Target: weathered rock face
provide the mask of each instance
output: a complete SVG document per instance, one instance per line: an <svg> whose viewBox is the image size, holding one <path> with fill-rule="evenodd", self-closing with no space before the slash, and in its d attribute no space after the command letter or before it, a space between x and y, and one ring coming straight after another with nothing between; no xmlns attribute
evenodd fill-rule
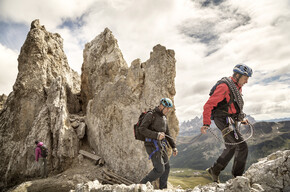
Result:
<svg viewBox="0 0 290 192"><path fill-rule="evenodd" d="M151 167L151 163L148 159L143 143L134 139L133 129L133 125L137 120L141 112L146 109L153 108L157 105L162 97L168 97L173 99L175 92L174 77L175 79L175 59L173 50L166 50L166 48L160 45L155 46L150 55L150 59L143 64L138 59L132 62L130 69L124 60L121 52L117 45L117 41L113 36L110 30L106 29L103 33L98 36L91 42L86 45L84 52L84 62L82 68L82 88L81 93L84 105L83 108L86 108L86 114L87 134L90 144L98 155L102 156L107 164L117 173L137 182L146 174ZM168 123L171 134L175 137L178 132L178 122L174 109L168 116Z"/></svg>
<svg viewBox="0 0 290 192"><path fill-rule="evenodd" d="M82 68L82 73L81 78L82 82L81 87L82 91L81 92L84 112L88 101L92 99L96 93L100 92L103 88L104 84L111 82L115 82L115 78L124 74L127 68L127 65L119 48L118 49L117 40L113 36L110 30L106 27L105 31L89 43L85 44L85 49L83 53L84 61Z"/></svg>
<svg viewBox="0 0 290 192"><path fill-rule="evenodd" d="M3 95L0 95L0 111L1 111L7 99L7 96L5 94L1 94Z"/></svg>
<svg viewBox="0 0 290 192"><path fill-rule="evenodd" d="M252 165L246 172L243 176L249 179L248 184L249 185L253 187L258 186L252 184L259 184L261 188L265 191L277 192L280 191L290 191L290 150L286 150L288 151L278 151L266 157L267 158L260 159L258 163Z"/></svg>
<svg viewBox="0 0 290 192"><path fill-rule="evenodd" d="M36 168L34 157L35 140L43 141L49 150L48 162L49 170L56 170L65 169L72 157L76 157L78 141L75 131L70 127L69 112L74 113L80 111L80 106L78 98L80 91L80 78L78 74L72 70L68 65L66 57L63 51L63 41L59 34L53 34L46 31L44 26L40 26L39 21L36 20L31 23L31 29L21 50L18 60L18 68L19 72L15 83L13 87L13 91L8 98L6 104L0 114L0 148L1 152L0 165L0 187L4 185L16 182L27 176L32 177L40 173Z"/></svg>

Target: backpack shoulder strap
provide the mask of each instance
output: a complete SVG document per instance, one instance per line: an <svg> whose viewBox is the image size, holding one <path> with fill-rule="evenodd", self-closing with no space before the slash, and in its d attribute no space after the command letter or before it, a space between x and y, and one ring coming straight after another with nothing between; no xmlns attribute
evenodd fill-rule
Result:
<svg viewBox="0 0 290 192"><path fill-rule="evenodd" d="M224 78L225 78L225 77L221 79L216 82L216 83L211 89L209 94L210 96L214 94L212 93L214 93L216 89L219 85L224 83L227 84Z"/></svg>
<svg viewBox="0 0 290 192"><path fill-rule="evenodd" d="M227 102L227 106L230 106L234 101L234 95L228 83L225 78L229 78L228 77L224 77L218 81L217 82L212 88L209 95L211 96L214 92L216 90L217 86L224 83L225 84L226 84L229 89L230 93L230 99L228 103Z"/></svg>
<svg viewBox="0 0 290 192"><path fill-rule="evenodd" d="M153 110L151 110L147 111L147 115L148 113L152 113L152 120L148 128L151 130L152 130L152 127L151 126L155 119L155 114L156 112L154 108Z"/></svg>
<svg viewBox="0 0 290 192"><path fill-rule="evenodd" d="M150 111L148 111L152 113L152 118L154 122L155 118L156 110L154 109Z"/></svg>

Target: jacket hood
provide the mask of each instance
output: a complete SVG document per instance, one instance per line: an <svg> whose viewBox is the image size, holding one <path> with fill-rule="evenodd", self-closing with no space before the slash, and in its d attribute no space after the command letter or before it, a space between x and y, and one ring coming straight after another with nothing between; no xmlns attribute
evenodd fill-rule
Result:
<svg viewBox="0 0 290 192"><path fill-rule="evenodd" d="M37 147L39 147L43 145L43 142L39 142L37 145Z"/></svg>

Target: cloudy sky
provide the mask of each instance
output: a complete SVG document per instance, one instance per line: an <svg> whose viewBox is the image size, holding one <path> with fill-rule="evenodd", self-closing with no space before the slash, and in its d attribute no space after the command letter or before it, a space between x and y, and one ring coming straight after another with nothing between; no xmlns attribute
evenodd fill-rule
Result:
<svg viewBox="0 0 290 192"><path fill-rule="evenodd" d="M254 72L253 76L243 88L245 104L244 110L246 114L253 116L257 120L265 120L279 118L290 117L290 0L284 0L146 0L24 0L0 0L0 94L4 93L8 95L11 91L17 75L17 58L30 28L30 23L35 19L40 19L40 23L45 26L48 31L60 34L64 40L64 48L70 66L80 74L82 62L82 53L85 44L93 39L107 27L111 30L118 41L121 50L129 66L134 59L139 58L143 61L149 59L150 52L155 44L162 44L168 49L174 49L176 56L176 91L175 103L177 110L177 115L180 121L192 119L196 116L201 116L204 104L208 98L209 91L216 81L225 76L231 76L234 65L242 62L253 68Z"/></svg>

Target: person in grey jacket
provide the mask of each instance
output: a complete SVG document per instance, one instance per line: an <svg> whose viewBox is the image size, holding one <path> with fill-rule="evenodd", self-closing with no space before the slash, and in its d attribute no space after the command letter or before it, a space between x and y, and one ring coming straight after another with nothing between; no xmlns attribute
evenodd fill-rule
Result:
<svg viewBox="0 0 290 192"><path fill-rule="evenodd" d="M166 116L173 105L172 101L168 98L162 98L158 107L157 107L152 111L147 113L142 122L140 126L140 131L146 138L144 144L147 152L152 162L154 167L140 182L142 184L146 184L148 181L151 182L159 178L160 178L159 183L159 188L162 189L167 188L167 182L169 174L170 168L169 164L168 157L165 145L168 145L167 140L173 150L173 156L177 156L178 152L176 145L173 139L170 135L167 123L166 122Z"/></svg>

